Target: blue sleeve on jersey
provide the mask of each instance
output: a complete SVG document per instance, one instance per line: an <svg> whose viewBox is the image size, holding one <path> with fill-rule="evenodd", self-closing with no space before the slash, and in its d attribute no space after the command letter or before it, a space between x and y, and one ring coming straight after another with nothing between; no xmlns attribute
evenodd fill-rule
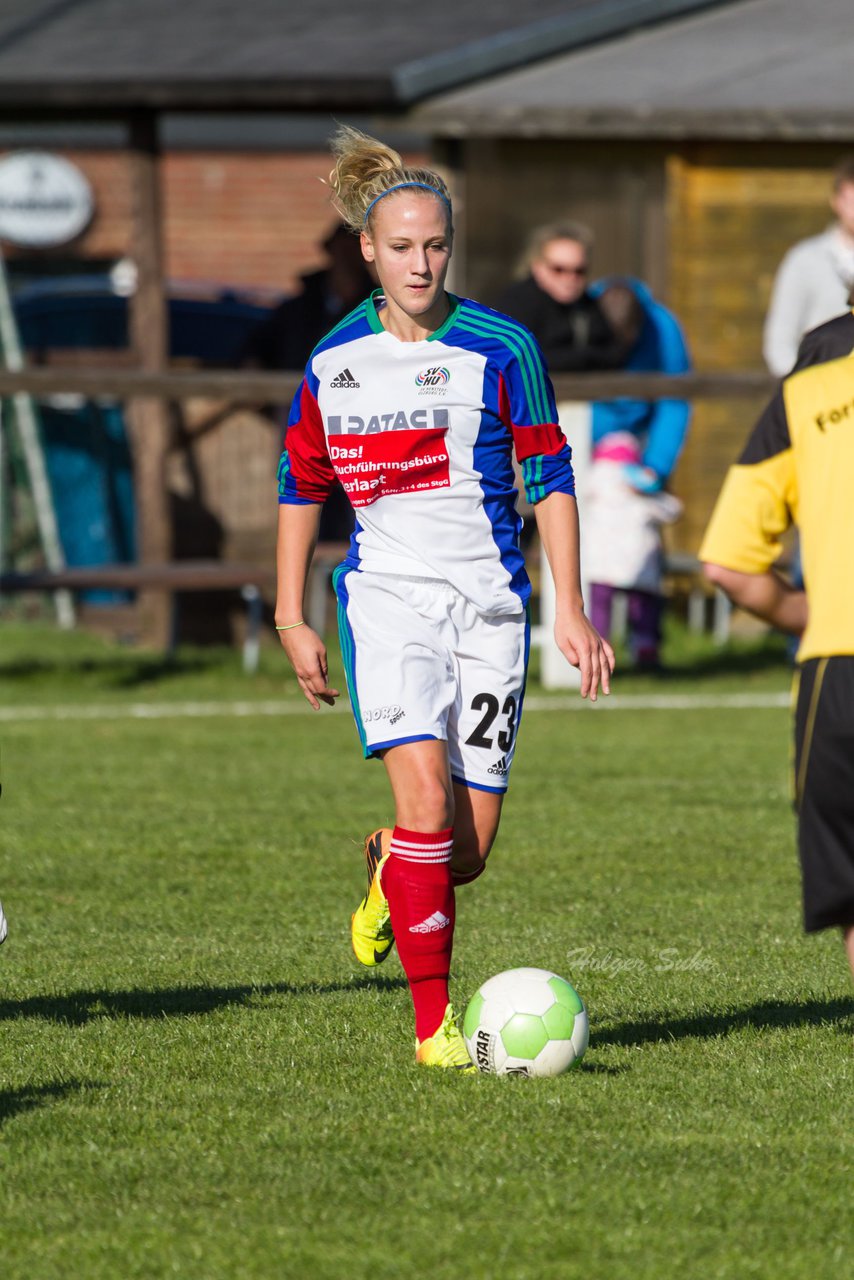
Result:
<svg viewBox="0 0 854 1280"><path fill-rule="evenodd" d="M521 466L526 498L531 504L535 505L552 492L562 492L571 496L575 496L575 487L574 474L571 462L571 450L565 442L562 448L557 454L535 454L522 461Z"/></svg>
<svg viewBox="0 0 854 1280"><path fill-rule="evenodd" d="M521 467L527 498L534 504L551 492L558 491L575 494L570 450L559 424L554 392L539 345L531 332L516 320L468 300L463 300L456 321L457 333L489 361L485 389L487 406L511 433L516 457Z"/></svg>
<svg viewBox="0 0 854 1280"><path fill-rule="evenodd" d="M517 459L521 466L526 498L535 505L553 491L575 495L575 486L570 449L558 422L558 414L552 385L547 373L544 360L536 341L525 331L528 341L507 362L503 379L506 401Z"/></svg>
<svg viewBox="0 0 854 1280"><path fill-rule="evenodd" d="M521 326L517 326L519 336L512 343L508 341L507 352L503 373L513 427L557 424L558 418L553 388L539 346L531 334Z"/></svg>

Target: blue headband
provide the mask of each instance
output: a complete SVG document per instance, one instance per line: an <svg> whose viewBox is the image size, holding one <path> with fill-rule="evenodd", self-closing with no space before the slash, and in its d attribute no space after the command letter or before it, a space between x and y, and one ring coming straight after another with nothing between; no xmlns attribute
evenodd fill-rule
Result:
<svg viewBox="0 0 854 1280"><path fill-rule="evenodd" d="M381 193L370 202L364 214L364 222L366 226L371 211L376 203L393 192L405 188L421 188L434 194L444 201L450 214L451 210L451 202L445 194L437 188L429 184L418 181L405 181L394 185Z"/></svg>

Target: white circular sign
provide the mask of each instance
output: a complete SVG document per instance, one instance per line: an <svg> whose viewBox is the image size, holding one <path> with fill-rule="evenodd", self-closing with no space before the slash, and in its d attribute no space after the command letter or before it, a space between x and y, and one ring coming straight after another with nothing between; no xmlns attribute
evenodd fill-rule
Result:
<svg viewBox="0 0 854 1280"><path fill-rule="evenodd" d="M15 152L0 160L0 237L16 245L34 248L46 248L64 244L76 237L89 224L94 208L93 194L87 179L78 168L62 157L44 152Z"/></svg>

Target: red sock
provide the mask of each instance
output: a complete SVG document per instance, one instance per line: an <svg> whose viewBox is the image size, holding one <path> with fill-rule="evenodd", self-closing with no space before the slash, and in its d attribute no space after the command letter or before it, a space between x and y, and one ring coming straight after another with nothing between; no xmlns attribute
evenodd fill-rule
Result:
<svg viewBox="0 0 854 1280"><path fill-rule="evenodd" d="M448 984L455 915L454 891L450 865L452 845L452 828L436 833L417 833L396 826L393 831L389 859L383 868L382 886L387 898L399 956L409 983L415 1012L416 1037L419 1042L433 1035L441 1023L449 999Z"/></svg>

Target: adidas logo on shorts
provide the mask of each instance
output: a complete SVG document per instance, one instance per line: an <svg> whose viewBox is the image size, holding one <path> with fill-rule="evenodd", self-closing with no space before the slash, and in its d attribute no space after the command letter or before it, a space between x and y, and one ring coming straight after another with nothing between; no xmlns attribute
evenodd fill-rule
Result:
<svg viewBox="0 0 854 1280"><path fill-rule="evenodd" d="M506 758L504 755L490 767L487 772L491 775L495 775L506 776L508 769Z"/></svg>
<svg viewBox="0 0 854 1280"><path fill-rule="evenodd" d="M330 382L329 386L334 389L345 389L360 388L360 383L355 380L353 375L349 368L346 368L341 372Z"/></svg>

